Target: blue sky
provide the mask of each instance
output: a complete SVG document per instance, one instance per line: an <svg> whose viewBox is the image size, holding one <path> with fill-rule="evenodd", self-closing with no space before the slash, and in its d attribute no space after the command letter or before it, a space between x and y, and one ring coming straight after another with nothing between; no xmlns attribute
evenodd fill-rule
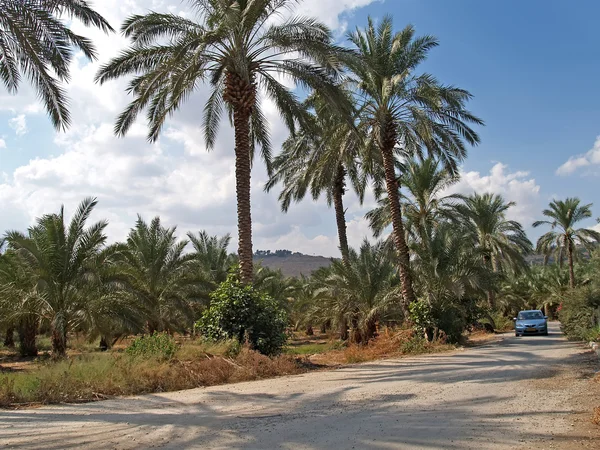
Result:
<svg viewBox="0 0 600 450"><path fill-rule="evenodd" d="M468 107L487 123L480 131L482 144L471 150L463 169L464 178L456 189L467 193L474 189L494 191L518 203L512 214L526 225L532 239L539 235L528 226L553 197L579 196L585 202L595 203L595 217L600 216L600 139L600 38L597 31L600 3L592 0L566 1L398 0L306 0L299 11L320 17L342 37L345 30L364 25L368 14L376 19L390 13L397 29L413 23L418 34L433 34L441 41L422 68L443 81L469 90L475 97ZM231 152L231 130L224 124L216 151L207 154L196 122L205 95L202 91L171 121L157 146L145 143L142 121L126 139L115 139L110 132L114 118L127 101L120 81L98 89L91 81L97 66L78 58L73 67L73 83L69 86L74 122L68 133L55 133L31 90L24 84L19 96L9 96L0 87L0 230L26 227L37 215L56 210L63 202L70 211L85 194L100 197L97 217L109 217L111 238L123 239L138 212L148 218L159 213L169 225L179 224L181 231L205 229L214 233L236 233L234 191ZM313 254L337 255L334 221L324 202L295 204L288 215L279 214L275 196L261 193L265 172L258 166L253 173L253 208L256 248L287 248ZM152 9L186 13L179 0L132 0L126 9L118 0L95 2L115 27L131 12ZM350 242L356 246L369 231L362 217L372 204L372 198L363 207L351 198L347 199ZM120 37L78 30L97 40L102 63L127 43ZM286 135L272 110L272 131L276 144ZM592 219L583 225L596 225Z"/></svg>

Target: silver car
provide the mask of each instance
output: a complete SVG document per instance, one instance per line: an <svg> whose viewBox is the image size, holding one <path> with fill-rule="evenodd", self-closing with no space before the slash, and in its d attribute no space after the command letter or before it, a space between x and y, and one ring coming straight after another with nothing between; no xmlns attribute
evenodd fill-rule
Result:
<svg viewBox="0 0 600 450"><path fill-rule="evenodd" d="M548 335L548 326L547 321L548 317L544 315L542 311L538 310L526 310L518 313L517 317L512 319L515 321L515 336L532 335Z"/></svg>

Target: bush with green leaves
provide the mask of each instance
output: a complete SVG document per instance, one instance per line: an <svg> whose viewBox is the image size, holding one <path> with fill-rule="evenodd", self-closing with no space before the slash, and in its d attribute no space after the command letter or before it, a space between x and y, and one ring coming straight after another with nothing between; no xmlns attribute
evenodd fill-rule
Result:
<svg viewBox="0 0 600 450"><path fill-rule="evenodd" d="M600 326L600 289L593 286L584 286L570 291L565 294L559 314L562 330L569 339L580 340L587 340L596 335L592 331Z"/></svg>
<svg viewBox="0 0 600 450"><path fill-rule="evenodd" d="M178 346L173 337L166 333L156 333L146 336L142 336L135 339L126 350L126 353L134 357L151 358L155 358L163 360L171 359L175 354L177 352Z"/></svg>
<svg viewBox="0 0 600 450"><path fill-rule="evenodd" d="M266 294L256 290L251 286L242 284L236 275L229 275L226 281L221 284L211 295L211 304L196 324L197 331L205 338L217 341L218 340L234 338L242 343L248 341L252 348L266 355L274 355L280 353L287 340L286 329L288 323L287 314L275 300Z"/></svg>

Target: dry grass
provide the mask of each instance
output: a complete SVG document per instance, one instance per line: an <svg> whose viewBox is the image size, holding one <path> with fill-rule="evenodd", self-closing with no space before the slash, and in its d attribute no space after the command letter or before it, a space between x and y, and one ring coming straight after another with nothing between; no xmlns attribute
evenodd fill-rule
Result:
<svg viewBox="0 0 600 450"><path fill-rule="evenodd" d="M7 367L6 360L2 361L5 372L0 368L0 407L16 407L34 404L92 401L117 396L171 391L301 373L322 366L334 366L400 356L444 351L454 348L440 340L430 343L416 337L411 330L390 331L385 329L379 337L364 345L344 345L339 342L299 343L293 349L293 353L270 358L240 345L235 341L212 343L189 339L182 340L173 358L169 360L147 357L131 356L119 348L104 353L90 350L82 343L79 348L69 352L69 359L57 362L44 358L23 362L24 366ZM303 354L316 353L308 359Z"/></svg>
<svg viewBox="0 0 600 450"><path fill-rule="evenodd" d="M417 337L411 329L406 330L394 331L385 329L377 338L364 345L351 344L340 350L336 350L311 357L311 361L319 364L330 365L349 364L365 362L380 359L427 353L433 353L451 350L455 346L445 343L443 339L439 339L433 342L428 342L423 339Z"/></svg>
<svg viewBox="0 0 600 450"><path fill-rule="evenodd" d="M237 355L232 357L225 356L231 350L231 346L193 343L180 348L175 358L169 361L135 358L125 354L114 352L85 354L58 362L51 361L35 363L30 370L4 373L0 373L0 407L11 407L35 404L90 401L116 396L170 391L300 373L306 370L301 360L285 355L271 359L247 348L238 349Z"/></svg>

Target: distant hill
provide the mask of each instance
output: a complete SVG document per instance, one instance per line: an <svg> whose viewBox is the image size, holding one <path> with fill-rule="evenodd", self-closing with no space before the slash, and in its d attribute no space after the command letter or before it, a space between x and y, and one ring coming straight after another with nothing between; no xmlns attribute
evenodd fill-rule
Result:
<svg viewBox="0 0 600 450"><path fill-rule="evenodd" d="M308 276L314 271L322 267L327 267L331 265L332 259L321 256L311 256L296 252L296 253L286 250L277 250L276 252L264 251L259 250L255 254L253 258L255 262L260 264L265 267L276 270L280 270L285 276L294 277L300 277L300 275Z"/></svg>

